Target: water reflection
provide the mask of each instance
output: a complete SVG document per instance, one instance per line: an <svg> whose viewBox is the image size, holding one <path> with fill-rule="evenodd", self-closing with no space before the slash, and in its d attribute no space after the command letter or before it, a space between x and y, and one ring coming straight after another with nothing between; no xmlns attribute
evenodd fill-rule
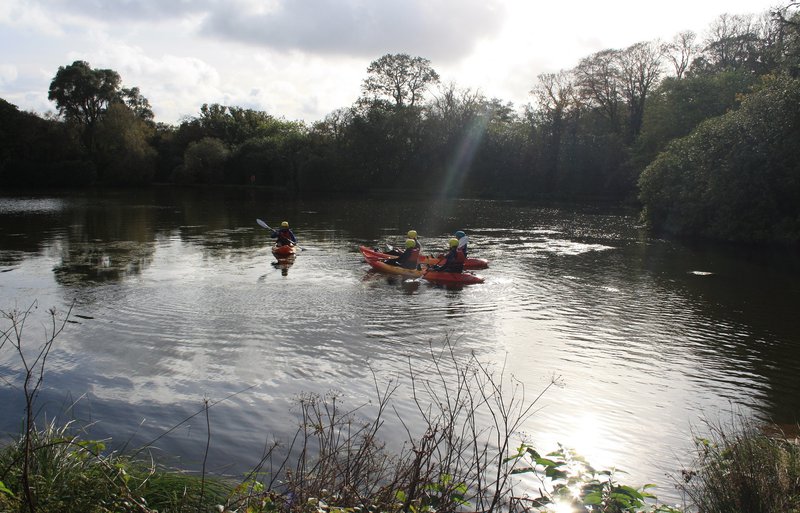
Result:
<svg viewBox="0 0 800 513"><path fill-rule="evenodd" d="M293 265L296 257L296 255L291 255L291 256L276 258L276 261L271 263L272 266L280 270L282 276L287 276L289 268Z"/></svg>
<svg viewBox="0 0 800 513"><path fill-rule="evenodd" d="M0 198L0 300L4 306L37 298L45 305L64 308L76 300L76 324L66 331L50 361L44 401L57 410L64 402L62 391L88 398L76 411L81 418L97 420L98 435L145 441L194 412L204 396L217 399L248 389L216 408L214 462L221 466L235 459L245 467L267 435L281 436L292 426L291 403L299 392L340 389L354 405L370 400L376 379L401 379L428 356L431 344L451 339L461 355L475 354L506 369L534 395L556 374L563 386L549 392L525 430L545 451L563 442L602 464L620 465L643 483L660 478L691 439L688 426L699 418L737 407L780 422L793 423L800 414L800 362L795 313L800 307L798 256L652 240L635 227L635 213L578 207L558 208L517 203L468 200L429 203L380 200L284 200L253 191L182 191L155 189L39 198ZM426 248L442 248L455 228L469 232L471 255L490 260L483 284L455 289L373 272L363 261L358 245L381 246L413 226ZM274 261L270 238L254 219L288 216L308 250L292 261ZM192 459L197 453L199 428L180 432L161 445L169 452ZM4 431L18 427L13 389L0 389ZM414 404L402 402L396 410L412 418ZM9 357L1 355L4 376L8 375Z"/></svg>

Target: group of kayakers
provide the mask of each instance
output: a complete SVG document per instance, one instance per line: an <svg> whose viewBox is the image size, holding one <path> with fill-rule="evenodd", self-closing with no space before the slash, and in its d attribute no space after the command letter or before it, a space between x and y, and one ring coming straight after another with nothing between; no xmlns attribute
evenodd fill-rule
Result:
<svg viewBox="0 0 800 513"><path fill-rule="evenodd" d="M467 235L462 230L454 232L453 237L448 242L448 252L438 263L431 266L434 271L461 273L464 269L464 264L466 260L468 241ZM385 261L386 263L412 269L418 267L418 260L422 250L416 230L410 230L407 234L407 238L405 242L405 250L399 253L398 258Z"/></svg>
<svg viewBox="0 0 800 513"><path fill-rule="evenodd" d="M468 237L464 231L458 229L448 241L448 252L435 264L430 266L434 271L459 273L463 272L468 250ZM398 255L397 258L385 259L386 264L399 266L408 269L418 268L418 262L422 249L416 230L408 230L404 250L395 249L387 253ZM298 239L289 227L288 221L283 221L278 229L272 231L271 238L276 239L276 246L295 245Z"/></svg>

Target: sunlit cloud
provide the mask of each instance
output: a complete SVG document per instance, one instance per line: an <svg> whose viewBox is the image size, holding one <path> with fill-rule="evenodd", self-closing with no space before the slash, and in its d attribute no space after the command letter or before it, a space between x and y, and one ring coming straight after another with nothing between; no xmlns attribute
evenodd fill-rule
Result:
<svg viewBox="0 0 800 513"><path fill-rule="evenodd" d="M0 65L15 67L2 71L0 96L27 110L47 108L47 89L58 68L81 58L96 67L118 70L126 86L138 86L150 101L158 121L174 123L183 116L196 114L203 103L227 103L260 110L289 119L319 120L332 111L351 106L357 98L369 63L387 53L406 53L427 58L443 80L520 107L532 101L529 94L540 74L574 67L580 59L602 49L626 47L639 41L670 37L684 29L703 30L721 13L765 12L771 0L735 0L700 2L679 0L656 16L633 0L598 2L578 0L568 6L520 0L409 0L402 2L359 0L129 0L118 2L89 0L4 0L0 5Z"/></svg>

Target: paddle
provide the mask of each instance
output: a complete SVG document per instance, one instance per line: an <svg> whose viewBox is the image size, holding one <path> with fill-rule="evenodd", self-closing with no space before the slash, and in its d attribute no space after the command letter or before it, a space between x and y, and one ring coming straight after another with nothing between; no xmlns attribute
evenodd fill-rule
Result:
<svg viewBox="0 0 800 513"><path fill-rule="evenodd" d="M436 264L432 265L428 265L426 269L420 276L408 281L414 281L418 282L423 279L426 275L434 266L438 266L439 265L446 260L446 255L445 257L439 260Z"/></svg>
<svg viewBox="0 0 800 513"><path fill-rule="evenodd" d="M272 231L274 232L277 231L270 227L267 223L260 219L256 219L257 224L264 228ZM294 243L296 247L298 247L301 251L305 251L306 248L303 247L296 243Z"/></svg>

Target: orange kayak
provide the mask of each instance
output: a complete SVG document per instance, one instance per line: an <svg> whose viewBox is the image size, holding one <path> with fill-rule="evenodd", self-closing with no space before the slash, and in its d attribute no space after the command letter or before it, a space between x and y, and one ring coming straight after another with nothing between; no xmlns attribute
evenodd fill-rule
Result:
<svg viewBox="0 0 800 513"><path fill-rule="evenodd" d="M360 246L359 249L367 261L371 259L385 260L397 258L398 256L377 251L371 248L364 246ZM476 258L467 258L464 265L464 269L484 269L488 268L489 264L488 260ZM444 255L437 256L431 255L424 255L420 254L418 258L418 264L434 265L439 263L444 259Z"/></svg>
<svg viewBox="0 0 800 513"><path fill-rule="evenodd" d="M445 284L467 284L484 283L484 278L473 273L467 272L457 273L436 271L425 269L409 269L387 263L379 259L367 259L367 262L370 266L378 271L389 274L394 274L406 276L413 278L421 278L434 283Z"/></svg>
<svg viewBox="0 0 800 513"><path fill-rule="evenodd" d="M277 245L273 246L272 251L273 255L277 258L285 258L296 254L296 246L293 244L289 244L285 245Z"/></svg>

